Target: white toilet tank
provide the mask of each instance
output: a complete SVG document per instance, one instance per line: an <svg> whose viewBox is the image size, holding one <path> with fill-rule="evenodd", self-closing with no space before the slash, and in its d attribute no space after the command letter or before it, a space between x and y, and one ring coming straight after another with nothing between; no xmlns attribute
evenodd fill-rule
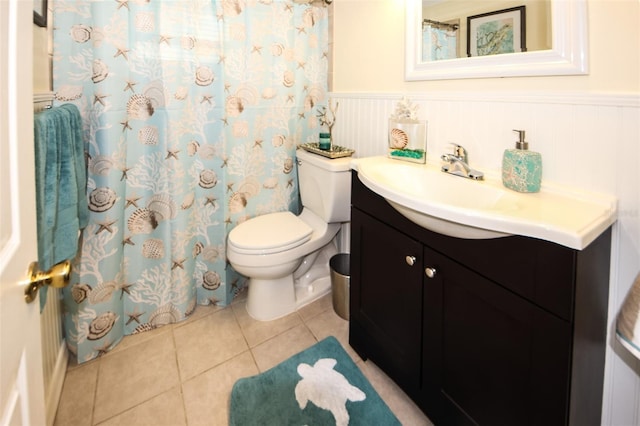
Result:
<svg viewBox="0 0 640 426"><path fill-rule="evenodd" d="M298 160L298 175L302 204L305 208L310 210L327 223L346 222L350 221L351 185L350 176L350 157L331 159L299 149L295 152Z"/></svg>

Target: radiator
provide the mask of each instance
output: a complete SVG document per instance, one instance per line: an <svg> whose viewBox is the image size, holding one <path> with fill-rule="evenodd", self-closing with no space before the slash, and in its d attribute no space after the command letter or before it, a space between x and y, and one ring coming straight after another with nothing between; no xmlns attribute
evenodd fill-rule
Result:
<svg viewBox="0 0 640 426"><path fill-rule="evenodd" d="M41 339L43 366L43 372L47 426L53 425L54 420L63 385L67 367L68 357L63 331L62 314L61 289L49 288L47 294L47 301L41 313ZM53 92L34 94L34 112L39 112L51 106L54 96Z"/></svg>

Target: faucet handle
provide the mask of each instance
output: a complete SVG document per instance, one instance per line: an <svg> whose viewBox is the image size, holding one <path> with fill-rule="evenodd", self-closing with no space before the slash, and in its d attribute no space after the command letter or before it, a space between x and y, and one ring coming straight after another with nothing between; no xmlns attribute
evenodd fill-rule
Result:
<svg viewBox="0 0 640 426"><path fill-rule="evenodd" d="M465 162L467 162L467 154L465 148L460 145L454 143L450 143L447 145L451 148L452 154Z"/></svg>

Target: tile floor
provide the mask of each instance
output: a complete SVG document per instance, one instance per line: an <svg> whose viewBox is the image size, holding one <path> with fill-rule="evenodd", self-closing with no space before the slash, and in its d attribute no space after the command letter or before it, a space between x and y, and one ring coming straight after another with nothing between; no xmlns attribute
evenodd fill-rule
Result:
<svg viewBox="0 0 640 426"><path fill-rule="evenodd" d="M191 317L183 322L166 326L149 332L127 337L113 350L102 357L80 365L70 361L55 422L55 426L168 425L226 425L231 388L237 379L262 372L330 335L334 335L341 343L392 410L404 425L431 425L430 421L397 386L371 362L363 362L348 344L348 322L335 315L330 294L292 314L274 321L260 322L252 319L245 310L244 297L240 296L228 307L199 306Z"/></svg>

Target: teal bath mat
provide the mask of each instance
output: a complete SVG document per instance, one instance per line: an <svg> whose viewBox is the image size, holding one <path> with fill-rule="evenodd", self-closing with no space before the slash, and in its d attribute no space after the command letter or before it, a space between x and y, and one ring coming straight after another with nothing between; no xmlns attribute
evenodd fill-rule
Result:
<svg viewBox="0 0 640 426"><path fill-rule="evenodd" d="M234 426L261 425L353 426L358 425L401 425L398 420L374 389L336 339L331 336L265 372L256 376L240 379L234 385L231 396L230 418L229 425Z"/></svg>

